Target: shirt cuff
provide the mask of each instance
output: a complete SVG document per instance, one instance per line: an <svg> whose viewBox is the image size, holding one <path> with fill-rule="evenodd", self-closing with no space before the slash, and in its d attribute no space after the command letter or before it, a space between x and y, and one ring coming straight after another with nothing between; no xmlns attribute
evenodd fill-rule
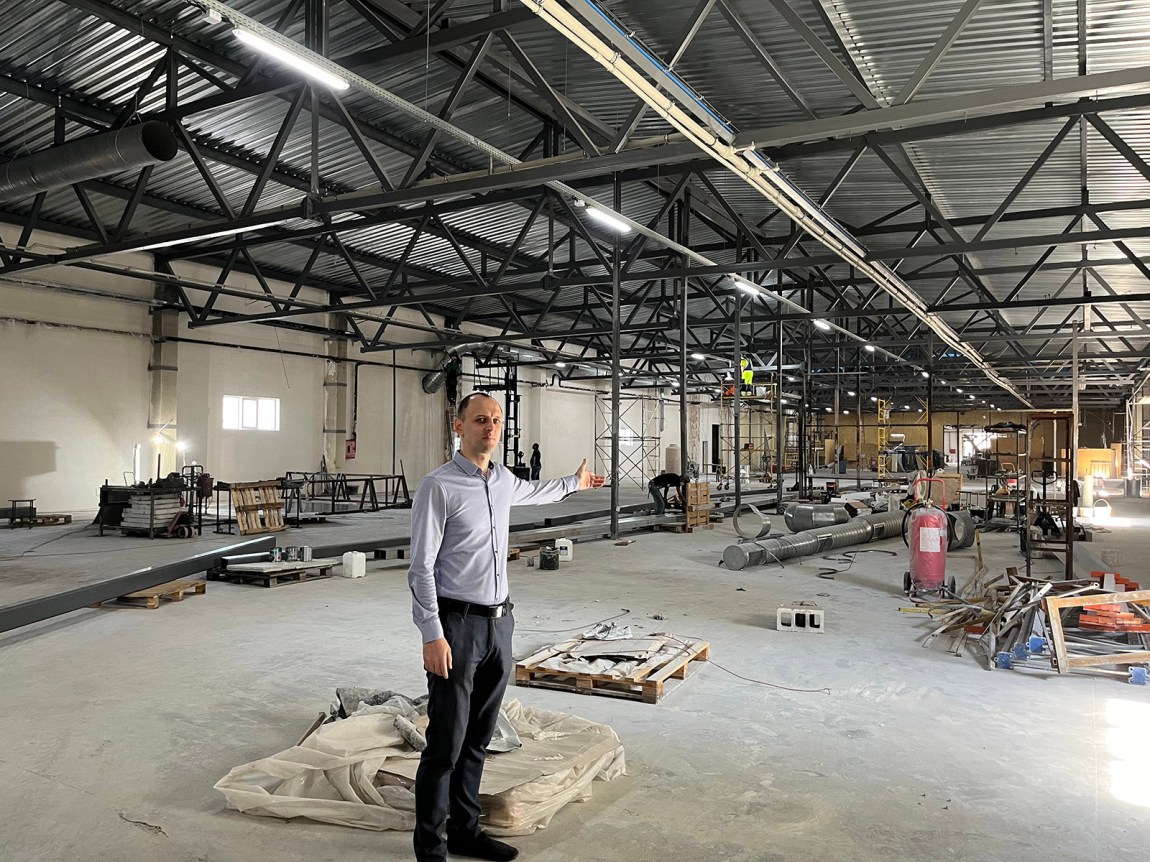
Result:
<svg viewBox="0 0 1150 862"><path fill-rule="evenodd" d="M444 636L443 628L440 620L437 617L425 622L417 624L422 636L422 642L425 644L443 638Z"/></svg>

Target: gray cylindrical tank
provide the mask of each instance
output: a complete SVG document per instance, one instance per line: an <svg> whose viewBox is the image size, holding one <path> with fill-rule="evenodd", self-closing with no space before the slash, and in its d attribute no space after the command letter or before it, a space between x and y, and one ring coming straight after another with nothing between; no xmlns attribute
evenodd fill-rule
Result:
<svg viewBox="0 0 1150 862"><path fill-rule="evenodd" d="M864 514L846 523L803 531L790 536L784 536L728 546L723 553L724 564L731 570L741 570L749 566L778 562L797 557L812 556L832 549L901 535L902 512Z"/></svg>

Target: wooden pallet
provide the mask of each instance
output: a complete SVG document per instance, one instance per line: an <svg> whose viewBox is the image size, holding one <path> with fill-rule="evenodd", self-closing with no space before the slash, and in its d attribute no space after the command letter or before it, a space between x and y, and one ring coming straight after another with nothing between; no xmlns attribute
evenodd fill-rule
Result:
<svg viewBox="0 0 1150 862"><path fill-rule="evenodd" d="M120 596L115 601L126 604L153 609L158 608L164 599L173 602L181 602L185 595L203 595L206 591L206 583L202 581L178 580Z"/></svg>
<svg viewBox="0 0 1150 862"><path fill-rule="evenodd" d="M209 580L223 580L231 583L244 584L252 584L264 587L272 587L292 583L299 583L331 578L335 562L320 567L304 568L292 568L292 564L284 564L283 568L266 571L236 571L229 569L213 569L208 571L207 576Z"/></svg>
<svg viewBox="0 0 1150 862"><path fill-rule="evenodd" d="M521 557L521 549L517 547L512 547L508 549L507 558L508 561L518 561Z"/></svg>
<svg viewBox="0 0 1150 862"><path fill-rule="evenodd" d="M710 530L714 527L707 521L691 525L680 523L671 523L655 524L650 527L655 531L681 533L692 533L697 530Z"/></svg>
<svg viewBox="0 0 1150 862"><path fill-rule="evenodd" d="M538 666L551 658L563 654L583 641L575 639L548 647L517 663L515 667L515 684L519 686L548 688L579 693L626 698L652 704L658 703L666 695L665 685L669 679L686 679L690 663L697 661L707 662L710 652L710 643L702 641L685 639L682 644L671 642L681 649L669 657L657 656L638 667L627 678L543 668Z"/></svg>
<svg viewBox="0 0 1150 862"><path fill-rule="evenodd" d="M281 495L278 480L246 483L232 483L230 487L232 506L235 513L238 528L240 535L249 535L285 530L284 515L285 504Z"/></svg>
<svg viewBox="0 0 1150 862"><path fill-rule="evenodd" d="M72 514L60 514L38 513L31 516L22 516L16 517L13 523L14 526L37 526L67 524L72 524Z"/></svg>

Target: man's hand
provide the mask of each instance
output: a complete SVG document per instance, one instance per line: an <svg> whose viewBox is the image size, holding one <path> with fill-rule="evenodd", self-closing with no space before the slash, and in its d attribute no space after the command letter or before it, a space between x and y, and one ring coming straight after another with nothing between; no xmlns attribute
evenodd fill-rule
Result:
<svg viewBox="0 0 1150 862"><path fill-rule="evenodd" d="M450 646L446 638L440 638L423 644L423 662L425 670L440 677L447 678L452 667L452 659Z"/></svg>
<svg viewBox="0 0 1150 862"><path fill-rule="evenodd" d="M578 481L578 490L596 489L602 487L605 480L604 476L594 474L587 469L587 460L584 458L581 464L574 474Z"/></svg>

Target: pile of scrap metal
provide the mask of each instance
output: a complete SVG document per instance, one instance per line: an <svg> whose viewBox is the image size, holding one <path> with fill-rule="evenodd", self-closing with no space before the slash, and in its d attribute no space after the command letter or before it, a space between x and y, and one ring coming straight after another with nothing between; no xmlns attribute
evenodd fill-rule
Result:
<svg viewBox="0 0 1150 862"><path fill-rule="evenodd" d="M1150 652L1150 590L1138 590L1138 585L1111 574L1096 573L1092 578L1057 582L1021 576L1014 567L992 578L982 566L968 584L961 589L957 599L920 606L932 616L935 625L923 642L928 647L944 639L948 650L960 656L968 643L976 643L982 650L987 670L996 668L1089 673L1117 676L1138 684L1146 684Z"/></svg>

